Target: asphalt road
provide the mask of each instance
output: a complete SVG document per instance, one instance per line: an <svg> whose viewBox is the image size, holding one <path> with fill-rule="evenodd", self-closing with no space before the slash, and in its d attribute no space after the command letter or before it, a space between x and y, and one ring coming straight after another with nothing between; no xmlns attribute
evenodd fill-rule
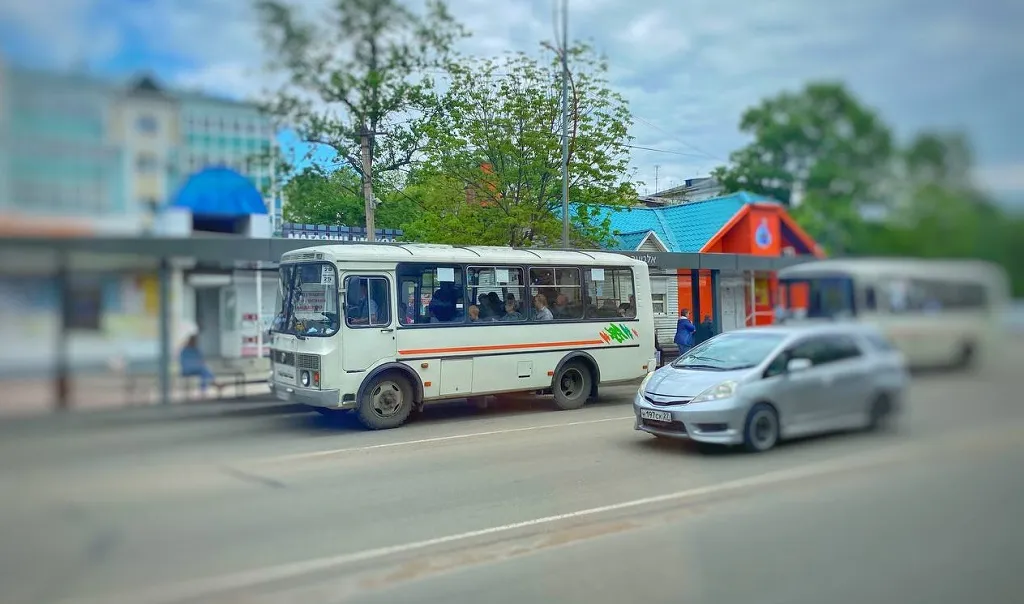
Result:
<svg viewBox="0 0 1024 604"><path fill-rule="evenodd" d="M24 431L4 430L0 443L0 584L5 604L64 602L136 604L191 602L260 603L545 602L601 604L626 602L905 603L1017 602L1024 591L1024 402L1020 385L1021 355L1009 354L973 376L935 374L916 379L908 411L894 434L847 434L790 443L766 455L700 454L685 445L665 445L632 430L629 388L606 389L603 400L576 412L555 412L542 400L528 400L482 411L457 405L435 410L399 430L376 433L283 408L200 421L34 425Z"/></svg>

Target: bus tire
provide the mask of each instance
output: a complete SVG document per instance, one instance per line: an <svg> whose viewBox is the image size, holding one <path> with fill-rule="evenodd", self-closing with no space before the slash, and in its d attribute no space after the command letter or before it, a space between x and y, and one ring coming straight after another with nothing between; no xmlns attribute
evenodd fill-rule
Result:
<svg viewBox="0 0 1024 604"><path fill-rule="evenodd" d="M593 383L593 377L589 368L583 363L579 361L571 361L563 366L554 377L552 391L555 403L559 410L572 410L582 408L590 397Z"/></svg>
<svg viewBox="0 0 1024 604"><path fill-rule="evenodd" d="M415 404L412 387L407 378L397 371L388 371L372 378L370 384L365 388L364 393L356 412L357 417L361 424L367 428L374 430L378 430L395 428L403 424L409 417Z"/></svg>

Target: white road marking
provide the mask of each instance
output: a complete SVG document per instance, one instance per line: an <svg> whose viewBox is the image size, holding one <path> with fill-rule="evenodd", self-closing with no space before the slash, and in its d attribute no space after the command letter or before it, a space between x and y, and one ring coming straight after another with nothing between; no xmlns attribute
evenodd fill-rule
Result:
<svg viewBox="0 0 1024 604"><path fill-rule="evenodd" d="M95 599L69 601L65 604L174 604L233 590L248 588L327 570L336 569L353 564L457 542L570 520L669 502L681 502L691 499L759 486L766 486L787 481L876 465L893 457L898 453L919 450L919 445L895 445L867 454L862 453L680 491L470 531L424 540L290 563L181 583L121 596L108 596Z"/></svg>
<svg viewBox="0 0 1024 604"><path fill-rule="evenodd" d="M513 428L428 438L371 445L307 452L265 458L257 461L265 463L299 460L382 449L450 441L497 435L568 427L634 419L634 415L607 418Z"/></svg>

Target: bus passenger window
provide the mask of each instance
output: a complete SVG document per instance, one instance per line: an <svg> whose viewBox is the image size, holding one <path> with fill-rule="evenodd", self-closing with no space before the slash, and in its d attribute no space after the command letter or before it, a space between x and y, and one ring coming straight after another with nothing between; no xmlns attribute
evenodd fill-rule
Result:
<svg viewBox="0 0 1024 604"><path fill-rule="evenodd" d="M632 318L636 316L636 301L632 270L628 268L588 268L584 270L585 280L585 296L584 303L587 318L615 318L619 317Z"/></svg>
<svg viewBox="0 0 1024 604"><path fill-rule="evenodd" d="M468 268L468 283L470 304L475 303L479 310L479 322L512 321L524 320L524 313L528 312L523 304L524 296L524 287L523 270L518 267L505 267L501 266L485 267L472 266Z"/></svg>
<svg viewBox="0 0 1024 604"><path fill-rule="evenodd" d="M580 269L573 267L530 268L531 297L532 301L531 316L536 320L570 320L583 318L584 314L580 273Z"/></svg>
<svg viewBox="0 0 1024 604"><path fill-rule="evenodd" d="M463 268L456 266L433 265L427 264L404 264L399 266L398 273L400 288L406 308L406 315L401 324L442 324L461 323L465 321L467 309L464 282Z"/></svg>

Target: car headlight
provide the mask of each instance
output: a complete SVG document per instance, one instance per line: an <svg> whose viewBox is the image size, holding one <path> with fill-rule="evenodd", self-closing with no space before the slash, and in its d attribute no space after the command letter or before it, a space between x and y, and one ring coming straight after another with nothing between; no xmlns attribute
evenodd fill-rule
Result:
<svg viewBox="0 0 1024 604"><path fill-rule="evenodd" d="M733 397L739 385L737 382L729 380L721 383L706 390L691 400L691 403L697 403L718 400Z"/></svg>
<svg viewBox="0 0 1024 604"><path fill-rule="evenodd" d="M654 372L648 372L641 382L638 391L641 395L644 392L646 385L654 374Z"/></svg>

